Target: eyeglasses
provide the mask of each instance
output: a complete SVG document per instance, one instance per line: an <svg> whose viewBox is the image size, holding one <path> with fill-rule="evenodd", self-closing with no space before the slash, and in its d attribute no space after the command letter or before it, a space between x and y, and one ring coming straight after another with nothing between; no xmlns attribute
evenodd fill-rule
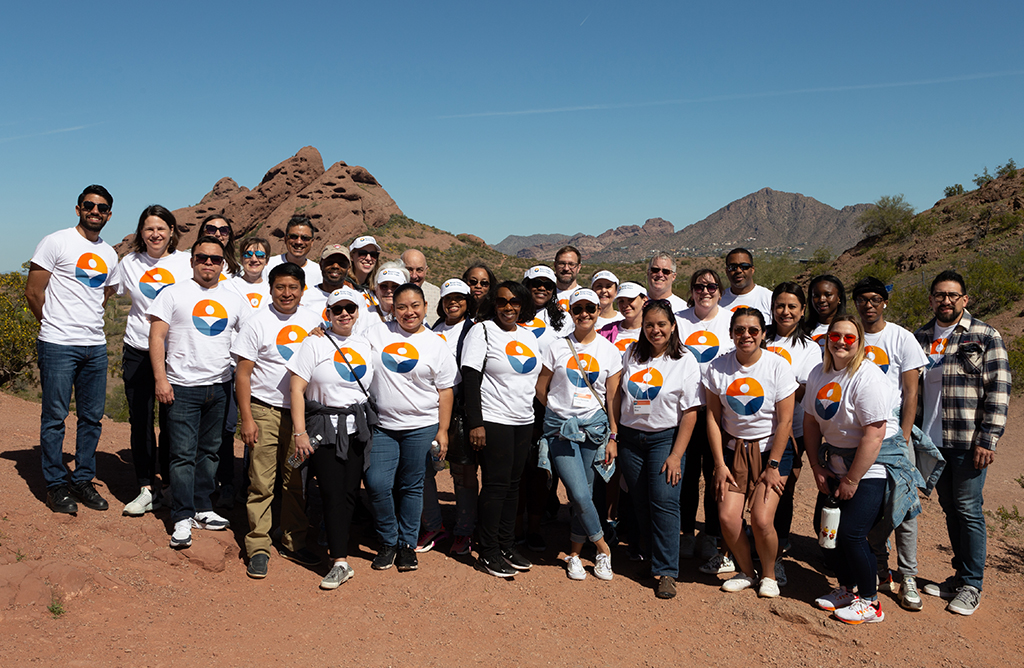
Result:
<svg viewBox="0 0 1024 668"><path fill-rule="evenodd" d="M579 263L569 262L555 262L554 264L556 268L571 268L580 266Z"/></svg>
<svg viewBox="0 0 1024 668"><path fill-rule="evenodd" d="M656 275L660 273L666 275L664 276L669 276L675 272L669 268L649 267L649 274Z"/></svg>
<svg viewBox="0 0 1024 668"><path fill-rule="evenodd" d="M573 316L577 316L581 315L584 311L589 314L593 314L597 312L598 308L597 306L591 303L584 304L578 304L573 306L571 310Z"/></svg>
<svg viewBox="0 0 1024 668"><path fill-rule="evenodd" d="M111 205L104 203L98 203L88 200L83 200L79 206L86 212L92 211L95 207L99 213L108 213L111 209Z"/></svg>
<svg viewBox="0 0 1024 668"><path fill-rule="evenodd" d="M308 235L303 235L295 233L288 233L288 239L293 241L296 240L300 240L306 242L311 242L314 236Z"/></svg>
<svg viewBox="0 0 1024 668"><path fill-rule="evenodd" d="M517 307L521 307L522 302L519 298L515 297L508 299L501 297L497 297L495 300L495 304L497 308L503 308L507 306Z"/></svg>
<svg viewBox="0 0 1024 668"><path fill-rule="evenodd" d="M854 345L858 340L858 336L855 334L846 334L844 335L837 332L830 332L828 335L828 339L833 343L837 343L841 341L847 345Z"/></svg>
<svg viewBox="0 0 1024 668"><path fill-rule="evenodd" d="M709 283L697 283L693 285L692 290L694 292L707 292L713 294L719 289L717 284Z"/></svg>
<svg viewBox="0 0 1024 668"><path fill-rule="evenodd" d="M231 231L229 226L217 226L208 224L203 227L204 234L215 236L221 235L230 236Z"/></svg>
<svg viewBox="0 0 1024 668"><path fill-rule="evenodd" d="M342 313L355 314L359 307L355 304L351 303L345 304L336 304L329 307L331 313L336 316L340 316Z"/></svg>
<svg viewBox="0 0 1024 668"><path fill-rule="evenodd" d="M942 302L948 299L950 301L955 303L955 302L965 295L958 293L946 293L936 292L931 295L937 302Z"/></svg>
<svg viewBox="0 0 1024 668"><path fill-rule="evenodd" d="M727 271L732 272L738 270L746 271L752 269L754 265L753 264L744 262L745 263L731 263L726 265Z"/></svg>
<svg viewBox="0 0 1024 668"><path fill-rule="evenodd" d="M859 296L854 299L856 305L860 306L864 306L869 304L873 306L881 305L884 301L882 297L878 296L868 297L863 296Z"/></svg>
<svg viewBox="0 0 1024 668"><path fill-rule="evenodd" d="M370 250L357 249L353 252L359 257L365 256L369 256L376 260L379 258L379 252Z"/></svg>
<svg viewBox="0 0 1024 668"><path fill-rule="evenodd" d="M223 263L225 257L221 255L211 255L200 253L195 253L194 258L198 264L202 264L211 263L215 265L219 265Z"/></svg>
<svg viewBox="0 0 1024 668"><path fill-rule="evenodd" d="M748 333L751 337L756 337L762 332L761 328L757 327L748 327L738 326L733 328L732 332L734 336L741 336Z"/></svg>
<svg viewBox="0 0 1024 668"><path fill-rule="evenodd" d="M259 250L247 250L242 253L242 259L250 259L254 258L262 259L266 257L266 252Z"/></svg>
<svg viewBox="0 0 1024 668"><path fill-rule="evenodd" d="M471 287L477 287L475 286L487 287L490 285L490 281L487 279L482 279L470 278L465 281Z"/></svg>

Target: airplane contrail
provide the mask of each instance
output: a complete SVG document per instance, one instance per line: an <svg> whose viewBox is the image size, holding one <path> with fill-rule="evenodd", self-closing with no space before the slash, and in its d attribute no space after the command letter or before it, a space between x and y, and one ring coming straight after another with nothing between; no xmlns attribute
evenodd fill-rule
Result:
<svg viewBox="0 0 1024 668"><path fill-rule="evenodd" d="M93 123L95 124L90 124L51 130L39 133L24 135L0 138L0 143L5 143L17 140L33 138L56 134L71 132L101 124L99 123Z"/></svg>

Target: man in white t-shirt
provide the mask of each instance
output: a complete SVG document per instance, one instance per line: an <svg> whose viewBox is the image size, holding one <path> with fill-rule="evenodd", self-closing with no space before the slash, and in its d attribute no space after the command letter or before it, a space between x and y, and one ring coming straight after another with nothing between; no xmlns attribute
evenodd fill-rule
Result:
<svg viewBox="0 0 1024 668"><path fill-rule="evenodd" d="M728 253L725 260L726 274L731 286L725 289L719 302L719 307L728 311L733 312L742 307L753 307L761 311L767 324L772 324L772 291L762 286L756 285L753 278L755 271L753 256L750 251L744 248L735 248Z"/></svg>
<svg viewBox="0 0 1024 668"><path fill-rule="evenodd" d="M307 287L319 284L322 279L320 267L317 263L307 258L317 231L310 219L304 215L294 215L286 225L285 238L286 252L270 258L264 271L264 281L269 276L269 272L276 266L285 262L290 262L297 265L304 270L305 274Z"/></svg>
<svg viewBox="0 0 1024 668"><path fill-rule="evenodd" d="M401 254L400 258L409 272L410 282L420 287L423 292L427 310L427 320L432 321L436 316L437 305L440 300L440 288L426 280L428 269L426 259L423 253L416 249L409 249Z"/></svg>
<svg viewBox="0 0 1024 668"><path fill-rule="evenodd" d="M229 522L212 510L211 496L214 490L221 434L230 390L231 368L230 347L233 334L253 311L238 293L218 282L225 259L224 248L216 237L202 236L192 247L192 280L181 281L161 291L147 311L150 320L149 351L154 373L156 398L167 415L170 449L170 481L173 530L170 546L178 550L191 547L191 528L225 530Z"/></svg>
<svg viewBox="0 0 1024 668"><path fill-rule="evenodd" d="M559 249L555 254L554 271L556 278L557 299L560 307L564 312L569 310L569 300L573 292L578 289L577 278L582 266L580 251L575 247L568 245Z"/></svg>
<svg viewBox="0 0 1024 668"><path fill-rule="evenodd" d="M328 321L326 310L328 299L332 292L345 286L351 264L350 254L346 246L337 243L327 245L320 254L319 265L323 280L317 284L307 284L302 298L301 307L315 312L322 317L323 321Z"/></svg>
<svg viewBox="0 0 1024 668"><path fill-rule="evenodd" d="M673 284L676 277L676 263L673 257L667 253L660 252L651 257L647 271L647 295L650 300L666 300L670 302L673 313L677 313L687 308L687 303L672 292Z"/></svg>
<svg viewBox="0 0 1024 668"><path fill-rule="evenodd" d="M106 340L103 329L104 289L117 262L116 252L98 236L111 217L112 197L104 187L91 184L79 195L76 210L79 220L76 226L45 236L33 253L25 291L29 309L41 325L37 341L38 363L42 393L40 436L43 475L47 489L47 505L52 511L72 514L77 512L77 500L93 510L106 510L109 504L96 490L92 482L96 474L95 452L101 432L101 421L105 405L107 362ZM69 414L72 389L76 400L77 428L74 471L69 472L62 460L66 418Z"/></svg>

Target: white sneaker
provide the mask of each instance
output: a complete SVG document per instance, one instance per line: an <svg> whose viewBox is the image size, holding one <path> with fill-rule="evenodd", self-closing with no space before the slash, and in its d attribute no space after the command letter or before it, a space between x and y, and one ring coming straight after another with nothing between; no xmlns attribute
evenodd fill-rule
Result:
<svg viewBox="0 0 1024 668"><path fill-rule="evenodd" d="M147 512L152 512L155 507L159 507L159 501L155 498L150 489L142 487L139 495L132 501L125 505L121 515L135 517L142 516Z"/></svg>
<svg viewBox="0 0 1024 668"><path fill-rule="evenodd" d="M777 559L775 566L775 579L779 587L785 586L788 584L788 580L783 563L782 559Z"/></svg>
<svg viewBox="0 0 1024 668"><path fill-rule="evenodd" d="M708 574L718 574L736 572L736 567L734 561L729 555L723 554L716 554L704 564L699 567L700 572Z"/></svg>
<svg viewBox="0 0 1024 668"><path fill-rule="evenodd" d="M586 572L579 557L577 556L570 556L565 559L567 566L567 573L569 578L573 580L584 580L586 577Z"/></svg>
<svg viewBox="0 0 1024 668"><path fill-rule="evenodd" d="M192 539L191 530L196 524L192 518L185 518L175 523L170 542L171 549L184 549L190 547L192 543Z"/></svg>
<svg viewBox="0 0 1024 668"><path fill-rule="evenodd" d="M613 573L611 565L611 556L603 553L598 553L595 560L594 573L600 580L609 581L613 579Z"/></svg>
<svg viewBox="0 0 1024 668"><path fill-rule="evenodd" d="M764 598L771 598L778 597L780 594L779 583L774 579L765 577L761 580L758 593L758 596Z"/></svg>
<svg viewBox="0 0 1024 668"><path fill-rule="evenodd" d="M859 598L857 595L842 585L832 590L830 593L815 599L815 605L821 609L831 611L847 607Z"/></svg>
<svg viewBox="0 0 1024 668"><path fill-rule="evenodd" d="M212 510L196 513L195 518L196 524L198 528L210 530L224 530L229 528L230 524L228 520L222 517Z"/></svg>
<svg viewBox="0 0 1024 668"><path fill-rule="evenodd" d="M884 621L884 614L881 610L880 601L870 601L857 597L849 606L838 609L834 613L837 619L849 624L874 623L878 623Z"/></svg>
<svg viewBox="0 0 1024 668"><path fill-rule="evenodd" d="M743 573L738 573L721 585L721 590L726 592L733 593L752 587L756 582L753 578Z"/></svg>

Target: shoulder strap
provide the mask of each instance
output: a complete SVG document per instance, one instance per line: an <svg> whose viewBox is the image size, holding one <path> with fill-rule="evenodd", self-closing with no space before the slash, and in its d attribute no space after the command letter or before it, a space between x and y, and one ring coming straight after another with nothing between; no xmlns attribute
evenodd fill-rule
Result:
<svg viewBox="0 0 1024 668"><path fill-rule="evenodd" d="M330 332L325 332L325 337L329 339L336 349L360 388L369 399L370 395L361 382L360 378L355 374L354 370L343 351L342 351L335 340L330 336Z"/></svg>
<svg viewBox="0 0 1024 668"><path fill-rule="evenodd" d="M589 376L586 370L582 368L574 345L572 342L572 335L565 337L573 357L577 365L577 369L581 374L587 386L590 390L595 398L599 398L599 395L594 388L589 379ZM599 400L599 405L603 412L608 415L604 400Z"/></svg>

